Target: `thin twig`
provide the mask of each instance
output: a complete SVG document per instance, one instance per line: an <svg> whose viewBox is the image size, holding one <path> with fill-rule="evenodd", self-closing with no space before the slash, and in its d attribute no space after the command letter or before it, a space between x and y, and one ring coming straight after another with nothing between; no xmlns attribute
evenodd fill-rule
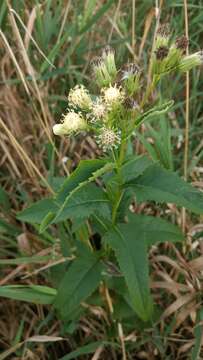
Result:
<svg viewBox="0 0 203 360"><path fill-rule="evenodd" d="M188 156L189 138L189 95L190 97L189 88L190 84L189 77L189 72L186 72L186 99L185 118L185 134L184 153L184 179L187 180L188 162ZM184 0L184 9L185 29L185 34L188 39L189 39L188 20L188 11L187 0ZM186 210L184 207L182 210L182 228L183 232L185 232L186 224ZM189 53L189 49L187 45L186 51L186 55L190 54Z"/></svg>
<svg viewBox="0 0 203 360"><path fill-rule="evenodd" d="M134 59L135 61L135 56L136 58L135 53L135 0L132 0L132 47L134 54Z"/></svg>

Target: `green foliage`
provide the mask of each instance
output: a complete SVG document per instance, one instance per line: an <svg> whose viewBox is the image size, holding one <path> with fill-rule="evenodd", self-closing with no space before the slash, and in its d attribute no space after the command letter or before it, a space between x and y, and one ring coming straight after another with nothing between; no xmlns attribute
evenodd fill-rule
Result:
<svg viewBox="0 0 203 360"><path fill-rule="evenodd" d="M46 286L34 285L24 286L26 285L7 285L5 286L0 286L0 296L16 300L31 302L37 304L52 304L55 298L56 294L56 290L52 288Z"/></svg>
<svg viewBox="0 0 203 360"><path fill-rule="evenodd" d="M132 223L125 225L120 225L116 226L115 230L110 232L105 236L105 240L114 250L119 263L120 268L125 278L127 284L133 307L136 313L140 316L143 321L146 321L150 319L152 312L152 303L149 291L149 275L148 270L147 249L147 245L143 238L139 235L135 233L135 229Z"/></svg>
<svg viewBox="0 0 203 360"><path fill-rule="evenodd" d="M183 236L180 230L175 226L161 219L150 217L152 216L134 215L130 214L129 219L130 220L128 224L119 224L112 230L105 235L104 240L106 242L112 247L115 252L121 270L124 275L129 292L132 304L136 313L144 321L150 320L152 315L152 301L150 296L149 283L149 271L147 251L148 247L158 242L172 241L175 242L183 240Z"/></svg>
<svg viewBox="0 0 203 360"><path fill-rule="evenodd" d="M93 176L94 173L105 166L106 162L106 160L94 159L96 160L81 160L79 164L75 171L73 171L71 175L65 180L62 186L59 190L57 194L55 199L58 204L63 204L65 201L67 196L75 189L81 184Z"/></svg>
<svg viewBox="0 0 203 360"><path fill-rule="evenodd" d="M100 260L97 255L95 255L86 250L75 260L73 262L68 269L61 281L58 289L58 293L54 303L54 305L59 312L62 318L68 320L72 319L77 311L82 301L85 301L98 286L101 279L102 265Z"/></svg>
<svg viewBox="0 0 203 360"><path fill-rule="evenodd" d="M68 219L86 218L95 212L104 217L110 217L109 201L104 191L100 188L93 184L86 184L85 186L76 188L76 191L71 192L57 212L55 217L52 222L55 223Z"/></svg>
<svg viewBox="0 0 203 360"><path fill-rule="evenodd" d="M19 220L33 224L40 224L49 211L50 212L51 210L52 212L56 212L58 208L57 207L57 206L52 199L44 199L35 203L29 207L22 211L17 215L17 217Z"/></svg>
<svg viewBox="0 0 203 360"><path fill-rule="evenodd" d="M157 202L164 203L162 202L174 203L180 206L183 206L192 211L198 214L203 214L203 194L180 178L177 174L170 171L166 170L159 165L155 164L151 166L139 177L124 186L133 188L136 194L137 201L140 202L148 200L153 200Z"/></svg>
<svg viewBox="0 0 203 360"><path fill-rule="evenodd" d="M147 111L139 117L137 118L135 122L136 126L140 126L143 122L148 121L155 117L159 118L160 115L164 114L169 111L172 106L174 105L174 101L172 100L163 104L155 106L155 107Z"/></svg>

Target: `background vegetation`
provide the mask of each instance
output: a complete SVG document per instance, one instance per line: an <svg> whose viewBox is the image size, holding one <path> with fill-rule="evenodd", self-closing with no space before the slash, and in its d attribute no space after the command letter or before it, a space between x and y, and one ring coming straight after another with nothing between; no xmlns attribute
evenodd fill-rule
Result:
<svg viewBox="0 0 203 360"><path fill-rule="evenodd" d="M64 261L60 254L57 237L65 237L62 230L54 235L50 230L39 236L38 229L16 220L16 213L34 200L38 200L59 186L57 176L66 175L75 168L80 159L93 158L100 153L91 137L72 139L55 139L52 134L52 125L59 120L66 107L68 90L77 83L90 83L93 91L94 85L90 65L91 60L108 43L114 47L120 63L130 60L146 63L149 59L157 17L157 9L161 11L161 22L168 22L173 35L178 36L185 33L186 10L188 10L190 53L199 50L202 45L203 2L199 0L186 2L180 1L98 0L48 0L44 1L2 0L0 6L0 176L0 270L1 274L0 285L21 284L50 285L50 275L54 273L56 284L59 280L57 274L58 265ZM125 322L125 316L118 327L114 326L108 307L90 306L79 324L68 325L60 322L48 306L37 305L0 298L0 347L2 351L1 359L64 359L78 358L80 354L82 359L183 359L198 359L201 355L202 321L203 316L201 295L202 291L203 251L202 243L203 222L201 217L191 216L169 204L165 210L185 231L187 240L183 248L170 244L153 248L150 255L153 293L159 315L156 327L152 329L142 329L139 324L134 324L134 329ZM172 168L181 174L185 174L196 187L203 188L202 174L203 170L202 110L203 78L201 68L191 74L189 81L190 98L186 93L186 80L183 76L174 78L170 83L166 80L161 84L163 97L175 99L175 105L168 118L153 127L147 125L134 145L137 152L148 152L159 159L165 167ZM144 211L148 214L154 214L153 206L145 206L136 212ZM184 168L184 153L188 153L188 164ZM189 132L185 125L189 107ZM185 147L185 129L190 139ZM160 206L159 215L164 210Z"/></svg>

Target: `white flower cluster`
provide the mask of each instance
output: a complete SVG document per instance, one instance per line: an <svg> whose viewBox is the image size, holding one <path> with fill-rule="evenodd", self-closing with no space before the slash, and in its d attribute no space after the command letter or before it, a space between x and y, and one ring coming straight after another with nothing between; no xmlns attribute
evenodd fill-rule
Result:
<svg viewBox="0 0 203 360"><path fill-rule="evenodd" d="M95 137L98 143L103 149L105 151L117 146L121 140L118 132L115 128L109 121L110 114L118 108L122 103L124 99L124 93L121 88L111 85L101 90L101 96L98 96L94 102L92 100L87 89L82 85L78 85L70 90L68 97L69 106L72 108L63 118L61 123L53 126L53 131L56 136L69 135L84 130L95 130L97 135Z"/></svg>

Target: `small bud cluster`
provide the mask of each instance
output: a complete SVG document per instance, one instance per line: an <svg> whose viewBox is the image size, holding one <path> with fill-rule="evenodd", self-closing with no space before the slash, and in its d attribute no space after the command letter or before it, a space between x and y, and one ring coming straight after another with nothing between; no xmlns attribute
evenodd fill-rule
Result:
<svg viewBox="0 0 203 360"><path fill-rule="evenodd" d="M103 51L101 56L92 62L95 81L100 89L100 93L97 97L92 97L87 89L82 85L77 85L69 91L68 101L69 108L61 123L54 125L53 129L54 135L69 135L76 134L81 131L92 132L99 146L105 151L116 149L123 140L129 138L134 131L137 117L141 116L143 109L143 100L141 96L141 74L140 67L134 63L127 63L117 71L115 60L115 53L110 47L106 47ZM156 85L160 78L160 76L175 70L181 72L189 71L190 69L203 63L203 54L201 51L190 55L185 55L185 51L188 46L188 40L184 35L169 45L170 36L167 26L163 26L158 29L152 61L152 70L153 80Z"/></svg>
<svg viewBox="0 0 203 360"><path fill-rule="evenodd" d="M171 72L175 70L184 71L188 71L192 68L201 64L202 62L198 52L189 57L184 55L187 48L189 42L186 36L182 36L178 38L169 46L170 35L167 26L161 26L157 33L155 44L154 54L152 64L152 70L153 74L159 76L163 74Z"/></svg>

